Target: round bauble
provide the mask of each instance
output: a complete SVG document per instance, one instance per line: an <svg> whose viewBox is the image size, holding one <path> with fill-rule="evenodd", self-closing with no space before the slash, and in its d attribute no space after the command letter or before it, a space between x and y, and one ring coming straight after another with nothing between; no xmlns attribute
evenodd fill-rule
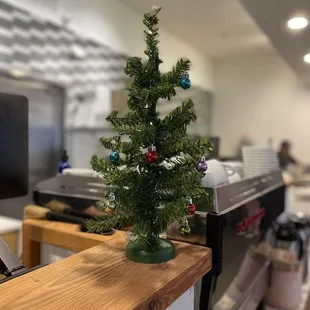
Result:
<svg viewBox="0 0 310 310"><path fill-rule="evenodd" d="M184 76L183 74L180 80L180 86L184 89L189 89L191 86L191 79L190 81L189 76L188 74L184 74Z"/></svg>
<svg viewBox="0 0 310 310"><path fill-rule="evenodd" d="M114 163L118 162L120 158L119 152L117 151L112 151L112 153L110 155L110 161Z"/></svg>
<svg viewBox="0 0 310 310"><path fill-rule="evenodd" d="M180 235L185 236L186 236L190 235L191 231L191 230L189 226L181 226L179 229L179 231Z"/></svg>
<svg viewBox="0 0 310 310"><path fill-rule="evenodd" d="M195 213L196 209L196 208L195 204L191 203L187 206L187 214L189 215L193 215Z"/></svg>

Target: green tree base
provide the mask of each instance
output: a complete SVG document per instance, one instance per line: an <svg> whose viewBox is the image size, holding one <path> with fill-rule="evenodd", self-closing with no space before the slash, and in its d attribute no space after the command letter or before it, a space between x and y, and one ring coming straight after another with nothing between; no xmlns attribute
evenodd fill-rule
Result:
<svg viewBox="0 0 310 310"><path fill-rule="evenodd" d="M174 244L168 240L159 238L157 244L151 244L141 243L136 241L132 241L128 243L126 250L126 255L129 260L140 263L144 263L149 264L166 262L176 257L176 252Z"/></svg>

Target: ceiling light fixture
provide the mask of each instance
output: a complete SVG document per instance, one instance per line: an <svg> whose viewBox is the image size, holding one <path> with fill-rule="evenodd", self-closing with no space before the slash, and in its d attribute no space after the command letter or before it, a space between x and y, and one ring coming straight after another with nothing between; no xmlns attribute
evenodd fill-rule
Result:
<svg viewBox="0 0 310 310"><path fill-rule="evenodd" d="M289 19L287 23L287 27L292 30L298 30L306 28L308 26L308 22L307 18L299 16L297 17L296 17Z"/></svg>
<svg viewBox="0 0 310 310"><path fill-rule="evenodd" d="M310 64L310 53L309 53L305 55L304 54L303 60L304 58L304 62L307 62L305 63Z"/></svg>
<svg viewBox="0 0 310 310"><path fill-rule="evenodd" d="M23 77L25 76L25 72L21 70L17 69L10 69L9 71L11 75L17 78Z"/></svg>

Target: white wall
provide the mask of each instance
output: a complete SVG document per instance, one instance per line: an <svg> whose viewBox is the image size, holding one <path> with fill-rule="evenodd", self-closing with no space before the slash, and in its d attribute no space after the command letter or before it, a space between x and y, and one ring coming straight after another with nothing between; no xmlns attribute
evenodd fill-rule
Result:
<svg viewBox="0 0 310 310"><path fill-rule="evenodd" d="M143 34L144 26L142 22L143 17L122 3L116 0L46 0L42 1L36 0L3 0L5 1L57 22L64 16L71 18L70 27L74 29L80 34L94 38L114 49L132 56L144 56L145 43ZM176 62L179 58L184 57L188 58L192 61L191 78L193 84L207 90L212 89L212 70L211 63L208 58L186 42L176 37L162 28L160 30L160 49L161 57L164 62L160 68L164 71L168 71Z"/></svg>
<svg viewBox="0 0 310 310"><path fill-rule="evenodd" d="M145 48L144 36L143 34L144 26L142 22L143 16L136 13L126 6L116 0L60 0L60 12L72 17L72 27L81 33L86 33L120 51L136 56L144 56L143 52ZM192 63L191 78L194 85L199 86L205 89L212 89L212 72L210 64L207 58L196 49L163 29L160 29L160 49L161 57L164 61L161 69L165 71L169 70L181 56L191 59Z"/></svg>
<svg viewBox="0 0 310 310"><path fill-rule="evenodd" d="M47 18L59 23L63 16L71 18L71 22L68 26L82 35L93 38L120 52L133 56L144 56L143 52L145 48L144 36L143 34L144 26L142 22L143 17L132 10L117 0L50 0L44 1L34 0L3 0L20 7L42 17ZM211 90L213 86L212 81L212 67L208 58L201 53L195 48L161 28L160 31L160 51L161 57L164 62L161 67L161 71L168 71L176 62L179 58L184 57L189 58L193 64L190 73L192 84L205 90ZM70 130L66 136L66 142L70 157L71 164L76 167L88 167L90 159L89 155L98 152L98 131L92 133L88 131L84 132ZM107 100L97 100L95 106L81 108L74 121L75 127L84 126L90 124L90 120L96 119L95 115L89 115L89 121L85 119L85 115L90 114L87 112L108 115L112 103ZM102 95L98 93L96 98L110 98L105 85L101 86Z"/></svg>
<svg viewBox="0 0 310 310"><path fill-rule="evenodd" d="M215 100L211 126L213 135L218 135L222 138L221 147L221 156L234 156L239 139L245 133L259 146L267 146L267 141L270 137L274 139L274 147L277 148L281 139L288 139L292 141L294 154L301 160L310 162L310 141L309 137L310 127L310 89L305 88L293 72L274 51L267 54L240 56L233 57L215 64L214 70Z"/></svg>

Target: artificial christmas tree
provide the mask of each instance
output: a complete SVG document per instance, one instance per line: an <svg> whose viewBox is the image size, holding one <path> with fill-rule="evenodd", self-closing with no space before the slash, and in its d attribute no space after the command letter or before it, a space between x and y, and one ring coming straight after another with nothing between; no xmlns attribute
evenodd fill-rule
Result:
<svg viewBox="0 0 310 310"><path fill-rule="evenodd" d="M172 222L181 221L180 233L187 236L190 232L186 216L195 212L195 206L191 200L208 195L206 189L201 186L201 180L207 167L204 156L210 149L210 143L205 139L191 139L186 134L187 125L196 120L191 99L185 102L163 119L159 118L156 108L159 99L170 99L175 96L177 87L188 88L192 85L188 73L190 61L181 59L170 72L162 74L158 68L162 62L159 57L158 42L158 13L161 8L153 7L150 13L145 14L143 22L147 29L145 32L147 48L145 52L148 58L146 62L142 62L142 58L134 57L129 58L124 72L134 80L129 90L128 106L131 110L123 117L118 117L118 112L112 112L107 120L111 122L118 135L114 137L101 139L102 146L111 150L110 160L105 160L94 155L91 162L94 170L102 174L105 182L110 187L106 197L99 206L108 207L109 215L96 221L88 221L88 228L90 232L105 233L125 225L132 225L132 236L127 246L126 254L129 259L139 262L148 263L164 262L175 257L175 249L173 243L159 237ZM127 137L129 141L123 141Z"/></svg>

